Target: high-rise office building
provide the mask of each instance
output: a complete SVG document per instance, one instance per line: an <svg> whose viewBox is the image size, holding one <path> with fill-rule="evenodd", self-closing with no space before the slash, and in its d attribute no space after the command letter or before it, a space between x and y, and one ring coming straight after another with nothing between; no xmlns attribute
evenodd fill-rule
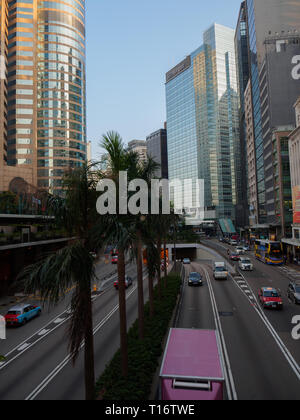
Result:
<svg viewBox="0 0 300 420"><path fill-rule="evenodd" d="M157 170L157 178L168 179L168 160L167 137L167 129L161 129L149 135L146 139L147 143L147 150L148 156L154 159L161 167Z"/></svg>
<svg viewBox="0 0 300 420"><path fill-rule="evenodd" d="M140 162L144 165L147 161L147 144L145 140L133 140L128 143L128 151L134 152L138 154Z"/></svg>
<svg viewBox="0 0 300 420"><path fill-rule="evenodd" d="M0 168L2 168L7 161L7 99L7 79L6 75L7 53L7 2L4 0L0 0Z"/></svg>
<svg viewBox="0 0 300 420"><path fill-rule="evenodd" d="M256 175L257 183L257 205L256 214L252 211L251 217L257 220L257 228L264 228L278 234L282 226L282 212L278 210L278 185L273 166L275 133L283 132L283 138L294 126L293 105L300 93L300 64L299 54L300 36L299 32L300 24L300 3L289 1L283 2L279 0L246 0L243 4L246 14L246 27L249 49L249 68L253 115L253 125L252 130L254 134ZM288 212L291 204L290 200L286 200L282 207Z"/></svg>
<svg viewBox="0 0 300 420"><path fill-rule="evenodd" d="M205 202L206 214L209 218L230 219L235 220L235 208L237 201L237 191L240 162L238 96L234 36L234 30L214 23L204 34L204 44L189 56L166 75L166 94L167 112L169 180L203 179L205 184ZM191 198L195 202L196 192L194 187Z"/></svg>
<svg viewBox="0 0 300 420"><path fill-rule="evenodd" d="M32 171L32 183L39 188L46 189L53 193L60 193L62 185L62 177L66 169L81 166L86 159L86 99L85 76L85 0L46 1L42 0L13 1L1 0L1 23L4 18L4 10L7 9L7 38L5 51L1 46L2 61L6 61L6 80L7 114L4 118L7 125L7 164L11 167Z"/></svg>
<svg viewBox="0 0 300 420"><path fill-rule="evenodd" d="M239 107L240 139L241 162L240 167L241 174L238 178L239 182L238 188L237 205L237 226L244 227L248 225L249 217L249 195L248 175L247 152L247 127L245 115L245 100L244 98L249 79L249 64L247 26L246 3L243 2L240 9L235 37L235 41L236 55L239 93L240 101Z"/></svg>

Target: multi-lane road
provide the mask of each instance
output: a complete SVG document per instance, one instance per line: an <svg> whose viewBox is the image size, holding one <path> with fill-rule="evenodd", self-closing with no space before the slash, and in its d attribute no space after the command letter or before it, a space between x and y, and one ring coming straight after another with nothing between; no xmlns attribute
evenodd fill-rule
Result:
<svg viewBox="0 0 300 420"><path fill-rule="evenodd" d="M287 273L283 269L268 267L255 261L253 255L249 254L256 268L253 273L245 273L244 278L231 278L227 281L214 281L212 267L213 261L224 260L228 249L215 241L208 241L207 244L212 250L205 249L203 258L184 268L184 287L175 326L180 328L217 329L221 336L226 376L227 397L231 399L300 399L300 341L293 340L291 335L293 315L300 315L300 308L295 306L284 296L284 310L279 312L264 312L256 302L257 289L263 286L271 286L279 288L285 293L288 283ZM5 364L0 365L0 400L18 400L22 399L49 400L79 400L84 398L83 367L83 359L82 354L74 368L68 356L66 331L68 316L68 304L70 296L65 301L49 311L45 310L41 316L22 328L9 330L7 340L1 342L0 353L7 355ZM95 296L93 301L95 342L95 363L96 375L99 376L119 346L119 329L118 296L112 285L116 275L114 266L99 264L97 268L101 293ZM134 280L134 285L127 292L128 327L137 319L136 269L134 265L127 265L127 272ZM192 271L200 272L204 279L203 287L196 289L190 288L187 283L188 274ZM147 298L147 283L145 274L145 297Z"/></svg>
<svg viewBox="0 0 300 420"><path fill-rule="evenodd" d="M34 320L21 328L8 330L7 340L1 342L0 352L6 356L6 362L0 365L0 400L27 400L37 399L48 400L79 400L84 399L83 353L74 368L68 356L67 324L68 318L68 306L70 295L61 304L54 308L44 310L41 317ZM95 349L95 373L99 376L105 367L119 347L119 328L118 295L112 284L116 278L115 266L107 266L100 264L97 268L98 275L106 281L100 281L99 287L102 292L94 296L93 305ZM136 267L132 265L127 265L127 272L134 280L133 286L127 290L128 327L137 319L137 296ZM145 295L147 298L147 284L145 280Z"/></svg>

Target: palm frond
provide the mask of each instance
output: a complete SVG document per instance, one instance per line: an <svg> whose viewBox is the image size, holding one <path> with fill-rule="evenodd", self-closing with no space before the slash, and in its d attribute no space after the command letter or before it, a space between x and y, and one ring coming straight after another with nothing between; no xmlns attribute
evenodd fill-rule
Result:
<svg viewBox="0 0 300 420"><path fill-rule="evenodd" d="M66 290L77 284L78 281L89 278L91 282L93 274L93 260L81 241L78 241L66 247L49 256L33 265L26 267L19 278L24 280L26 294L35 293L39 293L44 303L56 304L66 295Z"/></svg>

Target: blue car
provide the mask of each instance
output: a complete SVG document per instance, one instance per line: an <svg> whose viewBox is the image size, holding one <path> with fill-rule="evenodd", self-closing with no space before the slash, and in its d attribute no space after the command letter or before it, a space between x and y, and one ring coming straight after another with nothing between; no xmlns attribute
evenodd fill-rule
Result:
<svg viewBox="0 0 300 420"><path fill-rule="evenodd" d="M5 317L7 327L8 326L18 326L25 325L26 323L34 318L38 317L41 313L41 307L28 304L21 304L19 305L14 307L9 310Z"/></svg>

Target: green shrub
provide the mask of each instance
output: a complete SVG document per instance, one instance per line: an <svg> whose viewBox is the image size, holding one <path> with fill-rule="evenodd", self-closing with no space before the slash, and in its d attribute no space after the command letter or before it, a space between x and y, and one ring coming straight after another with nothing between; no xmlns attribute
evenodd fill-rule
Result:
<svg viewBox="0 0 300 420"><path fill-rule="evenodd" d="M122 377L121 373L121 355L119 350L115 355L96 384L96 395L100 395L105 400L147 400L150 394L154 375L158 366L158 362L163 351L162 344L167 332L169 324L175 308L180 289L181 281L180 276L176 275L168 275L167 288L163 290L163 295L161 300L158 299L158 288L156 287L154 292L155 300L155 315L151 320L150 315L149 302L145 306L145 338L142 342L138 337L138 321L136 321L128 333L128 345L129 373L127 378Z"/></svg>

